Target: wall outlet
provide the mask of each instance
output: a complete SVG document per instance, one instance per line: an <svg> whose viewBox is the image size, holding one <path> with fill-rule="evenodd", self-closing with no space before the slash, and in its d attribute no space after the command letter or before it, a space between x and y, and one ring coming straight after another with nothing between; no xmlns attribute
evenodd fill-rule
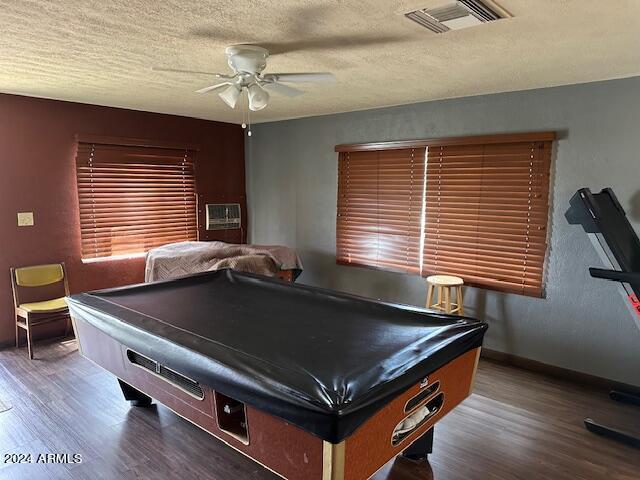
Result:
<svg viewBox="0 0 640 480"><path fill-rule="evenodd" d="M33 212L18 212L17 215L17 220L18 226L33 226L34 224L34 219Z"/></svg>

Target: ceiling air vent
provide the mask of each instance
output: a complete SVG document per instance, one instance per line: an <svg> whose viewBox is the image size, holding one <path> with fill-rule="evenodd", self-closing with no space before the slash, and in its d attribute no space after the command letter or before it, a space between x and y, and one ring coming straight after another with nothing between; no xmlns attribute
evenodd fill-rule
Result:
<svg viewBox="0 0 640 480"><path fill-rule="evenodd" d="M206 204L206 230L222 230L237 229L241 228L241 213L240 204Z"/></svg>
<svg viewBox="0 0 640 480"><path fill-rule="evenodd" d="M495 5L489 6L488 2L477 0L457 0L452 2L448 1L439 6L432 8L421 9L407 13L405 16L424 27L436 33L444 33L450 30L457 30L504 18L508 15L503 10L499 9Z"/></svg>

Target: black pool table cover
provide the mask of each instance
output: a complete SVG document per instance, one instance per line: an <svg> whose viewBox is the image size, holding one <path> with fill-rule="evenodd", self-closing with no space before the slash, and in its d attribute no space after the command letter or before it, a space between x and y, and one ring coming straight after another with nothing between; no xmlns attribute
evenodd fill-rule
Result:
<svg viewBox="0 0 640 480"><path fill-rule="evenodd" d="M338 443L391 400L424 377L469 350L481 346L487 325L474 319L434 313L423 309L374 301L360 297L229 270L219 270L162 282L143 284L74 295L67 299L73 317L87 322L126 346L224 394L288 421L332 443Z"/></svg>

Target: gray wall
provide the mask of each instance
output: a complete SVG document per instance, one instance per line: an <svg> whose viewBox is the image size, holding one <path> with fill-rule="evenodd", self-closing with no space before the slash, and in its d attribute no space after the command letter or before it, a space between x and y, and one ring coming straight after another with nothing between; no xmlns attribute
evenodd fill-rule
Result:
<svg viewBox="0 0 640 480"><path fill-rule="evenodd" d="M337 166L335 144L449 136L551 130L560 132L552 167L551 233L545 299L539 299L468 288L465 301L467 312L490 323L486 347L554 365L633 384L640 384L640 333L613 284L589 278L587 266L602 264L581 228L568 226L563 216L570 196L582 186L598 189L612 185L638 232L640 227L640 77L629 79L424 103L412 105L256 125L247 148L247 191L249 199L250 242L266 244L284 244L297 248L306 267L300 282L397 302L420 305L425 302L425 282L420 277L335 265L335 233ZM291 101L280 97L273 101Z"/></svg>

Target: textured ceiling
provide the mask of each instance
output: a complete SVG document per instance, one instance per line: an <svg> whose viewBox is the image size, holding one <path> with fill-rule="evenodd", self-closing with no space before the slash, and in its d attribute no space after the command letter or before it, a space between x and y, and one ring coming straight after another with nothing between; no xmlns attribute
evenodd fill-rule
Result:
<svg viewBox="0 0 640 480"><path fill-rule="evenodd" d="M227 72L224 46L234 43L268 44L281 53L270 58L266 72L332 71L339 81L332 85L302 85L307 94L291 99L275 95L267 109L253 114L253 121L266 121L410 103L429 100L592 81L640 75L640 0L497 0L514 18L440 35L434 34L405 19L402 13L434 5L441 0L354 0L332 1L294 0L249 1L235 0L124 0L120 1L72 0L0 0L0 91L10 93L198 117L240 123L241 111L229 109L215 94L199 95L193 91L214 82L206 76L151 71L152 66Z"/></svg>

